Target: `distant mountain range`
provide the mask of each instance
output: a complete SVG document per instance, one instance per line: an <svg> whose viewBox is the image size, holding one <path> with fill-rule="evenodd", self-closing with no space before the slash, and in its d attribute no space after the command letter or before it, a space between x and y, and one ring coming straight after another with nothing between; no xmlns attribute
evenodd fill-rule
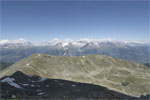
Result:
<svg viewBox="0 0 150 100"><path fill-rule="evenodd" d="M72 57L68 56L56 56L39 54L35 54L33 55L28 57L17 62L11 66L6 69L0 71L1 74L0 78L8 76L10 76L18 71L20 71L27 75L32 76L38 76L44 78L56 79L60 79L77 82L93 84L106 87L111 90L117 91L121 93L134 96L139 97L142 95L150 94L150 68L149 68L142 64L127 61L103 55L96 55L76 56ZM17 83L21 83L21 80L18 82Z"/></svg>
<svg viewBox="0 0 150 100"><path fill-rule="evenodd" d="M13 63L22 59L35 53L48 54L62 56L81 56L89 54L100 54L107 55L112 57L119 58L125 60L132 61L140 63L150 63L150 44L141 42L132 42L116 40L108 39L98 40L94 40L84 39L77 41L67 41L63 42L57 39L55 39L51 41L46 42L42 42L38 44L34 44L28 41L23 40L25 39L20 39L18 40L1 40L0 42L1 56L0 60L5 62L9 62Z"/></svg>

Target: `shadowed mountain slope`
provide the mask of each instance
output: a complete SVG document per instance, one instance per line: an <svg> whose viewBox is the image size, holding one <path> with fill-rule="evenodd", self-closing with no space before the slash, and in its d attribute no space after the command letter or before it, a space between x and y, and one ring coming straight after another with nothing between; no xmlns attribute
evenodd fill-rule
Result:
<svg viewBox="0 0 150 100"><path fill-rule="evenodd" d="M144 65L150 68L150 63L145 63Z"/></svg>
<svg viewBox="0 0 150 100"><path fill-rule="evenodd" d="M60 79L68 80L72 81L85 83L89 83L106 87L109 89L113 90L130 95L139 97L141 95L150 94L150 69L145 66L141 64L126 61L102 55L91 55L74 57L64 56L55 56L39 54L35 54L33 55L28 57L14 64L8 68L0 72L2 77L9 75L11 75L17 71L20 71L28 75L34 75L45 78Z"/></svg>
<svg viewBox="0 0 150 100"><path fill-rule="evenodd" d="M82 99L87 100L92 98L93 99L104 99L108 100L113 99L126 99L130 100L137 99L136 97L129 96L124 94L113 91L101 86L83 83L75 82L71 81L67 81L58 79L47 79L35 76L30 76L26 75L21 72L18 71L11 76L7 76L1 79L0 84L1 82L1 97L4 98L9 98L28 99Z"/></svg>
<svg viewBox="0 0 150 100"><path fill-rule="evenodd" d="M2 70L13 64L14 63L8 63L1 61L0 64L0 70Z"/></svg>

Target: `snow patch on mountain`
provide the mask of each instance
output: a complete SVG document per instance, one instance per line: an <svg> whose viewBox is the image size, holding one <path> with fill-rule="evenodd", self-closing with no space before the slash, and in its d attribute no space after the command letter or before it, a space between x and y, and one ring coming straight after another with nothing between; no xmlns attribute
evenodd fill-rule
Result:
<svg viewBox="0 0 150 100"><path fill-rule="evenodd" d="M6 48L13 45L15 47L19 46L17 47L22 46L33 46L33 44L28 41L25 40L25 39L19 38L21 39L13 40L0 40L0 45L5 45L5 49Z"/></svg>
<svg viewBox="0 0 150 100"><path fill-rule="evenodd" d="M24 43L28 42L24 39L20 38L21 39L13 40L0 40L0 44L4 44L13 43Z"/></svg>
<svg viewBox="0 0 150 100"><path fill-rule="evenodd" d="M39 81L44 81L48 79L45 78L40 78Z"/></svg>
<svg viewBox="0 0 150 100"><path fill-rule="evenodd" d="M10 85L14 87L22 89L22 87L21 87L13 81L15 81L15 79L13 78L7 77L2 80L0 81L2 82L6 82Z"/></svg>
<svg viewBox="0 0 150 100"><path fill-rule="evenodd" d="M108 38L104 39L97 39L97 40L85 38L80 38L80 39L75 41L71 39L66 39L63 41L62 41L57 38L54 39L50 41L41 42L38 44L34 44L34 45L28 41L25 41L27 40L20 38L22 39L12 40L0 40L0 46L4 46L4 48L13 47L28 46L53 46L66 48L67 47L73 47L71 46L77 47L79 48L84 46L88 44L88 45L93 46L99 46L99 44L106 43L111 43L115 44L119 47L121 47L127 45L131 46L135 46L139 44L145 44L148 42L134 41L126 41L115 39Z"/></svg>
<svg viewBox="0 0 150 100"><path fill-rule="evenodd" d="M72 45L77 47L81 47L85 45L87 43L83 43L79 41L75 42L72 42Z"/></svg>
<svg viewBox="0 0 150 100"><path fill-rule="evenodd" d="M62 47L64 47L69 45L69 42L64 42L63 44L62 42Z"/></svg>

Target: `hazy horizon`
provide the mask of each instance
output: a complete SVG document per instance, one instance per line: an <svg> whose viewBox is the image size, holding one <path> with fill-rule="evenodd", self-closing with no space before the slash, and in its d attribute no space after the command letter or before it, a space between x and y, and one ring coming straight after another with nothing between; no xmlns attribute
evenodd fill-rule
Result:
<svg viewBox="0 0 150 100"><path fill-rule="evenodd" d="M87 38L80 38L75 40L67 38L63 39L55 38L47 40L37 41L31 41L23 38L13 39L0 39L0 44L11 43L20 43L18 42L22 43L25 42L29 42L33 44L37 45L41 43L48 42L65 42L63 43L67 42L71 42L69 43L73 42L84 41L90 41L88 42L93 41L97 41L101 42L105 41L112 42L117 42L130 43L134 42L135 43L139 43L150 44L150 41L138 40L124 40L111 38L107 37L109 38L101 38L97 39Z"/></svg>

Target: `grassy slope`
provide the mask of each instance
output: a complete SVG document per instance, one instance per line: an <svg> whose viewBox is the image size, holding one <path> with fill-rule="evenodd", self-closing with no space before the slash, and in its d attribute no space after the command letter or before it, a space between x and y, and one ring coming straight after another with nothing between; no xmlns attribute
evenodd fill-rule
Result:
<svg viewBox="0 0 150 100"><path fill-rule="evenodd" d="M10 67L6 69L1 72L1 77L5 76L6 75L10 75L19 70L27 74L32 75L36 75L42 77L49 78L62 79L74 81L87 83L91 83L104 86L109 88L110 89L114 90L131 95L138 96L149 93L150 95L150 69L145 66L141 64L126 61L102 55L91 55L75 57L59 56L41 55L35 54L18 62Z"/></svg>

